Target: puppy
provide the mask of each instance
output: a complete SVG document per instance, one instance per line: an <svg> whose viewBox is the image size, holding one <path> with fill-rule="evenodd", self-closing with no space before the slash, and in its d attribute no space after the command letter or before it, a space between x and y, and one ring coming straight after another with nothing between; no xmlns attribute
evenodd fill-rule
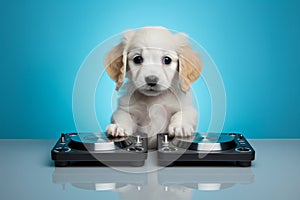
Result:
<svg viewBox="0 0 300 200"><path fill-rule="evenodd" d="M192 104L192 94L190 89L190 85L197 80L202 69L202 63L197 53L192 50L185 35L181 33L175 34L163 27L145 27L135 30L131 30L124 32L121 43L113 48L107 55L105 59L105 64L107 73L116 83L116 91L122 87L123 94L119 100L117 109L113 114L111 124L107 126L106 131L109 135L116 136L122 136L131 135L134 133L147 133L149 140L149 147L154 148L156 144L156 133L168 132L170 135L183 137L191 136L196 129L198 118L198 113ZM125 76L127 80L125 84Z"/></svg>

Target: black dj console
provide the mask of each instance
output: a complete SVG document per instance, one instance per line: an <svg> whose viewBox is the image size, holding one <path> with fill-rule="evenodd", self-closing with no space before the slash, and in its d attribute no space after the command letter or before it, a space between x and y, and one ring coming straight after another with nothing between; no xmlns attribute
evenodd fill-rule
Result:
<svg viewBox="0 0 300 200"><path fill-rule="evenodd" d="M147 138L142 135L123 137L111 137L103 133L69 133L65 134L61 134L60 138L54 147L51 152L52 158L55 162L55 166L66 166L75 162L92 162L90 161L100 162L106 165L119 165L142 166L147 158Z"/></svg>
<svg viewBox="0 0 300 200"><path fill-rule="evenodd" d="M186 164L190 163L191 164L219 164L220 162L227 163L231 162L239 166L246 167L251 166L251 161L254 160L255 151L254 150L242 134L232 133L224 133L220 134L214 133L196 133L192 136L188 137L169 137L168 134L158 134L158 140L157 138L158 148L158 160L160 165L166 166L183 163Z"/></svg>
<svg viewBox="0 0 300 200"><path fill-rule="evenodd" d="M192 136L186 137L172 137L165 133L161 133L157 135L157 154L158 164L162 166L169 166L178 164L195 165L206 165L208 163L213 165L228 162L232 163L239 166L246 167L251 166L251 161L254 160L255 154L254 150L246 139L242 134L234 133L196 133ZM54 160L56 166L68 166L74 163L95 162L107 165L143 166L147 157L148 150L147 145L148 140L146 134L135 134L134 136L118 137L113 137L109 136L105 133L64 133L59 139L51 152L52 160Z"/></svg>

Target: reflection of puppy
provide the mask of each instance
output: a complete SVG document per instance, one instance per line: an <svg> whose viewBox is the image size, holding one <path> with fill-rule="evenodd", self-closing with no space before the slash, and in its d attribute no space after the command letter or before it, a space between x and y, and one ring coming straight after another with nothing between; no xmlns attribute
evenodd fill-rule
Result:
<svg viewBox="0 0 300 200"><path fill-rule="evenodd" d="M197 53L192 50L184 34L174 34L162 27L145 27L137 30L129 30L124 33L122 42L111 50L108 54L105 60L106 69L109 75L117 84L116 88L117 90L124 84L125 74L128 79L125 89L125 93L119 100L118 108L114 113L112 117L112 124L108 125L106 129L107 133L113 136L119 136L130 135L136 132L142 132L147 133L149 137L161 132L168 132L171 134L181 136L190 136L196 128L197 122L198 114L192 104L192 95L190 91L190 84L194 82L199 76L202 68L202 64ZM150 140L151 146L155 142Z"/></svg>

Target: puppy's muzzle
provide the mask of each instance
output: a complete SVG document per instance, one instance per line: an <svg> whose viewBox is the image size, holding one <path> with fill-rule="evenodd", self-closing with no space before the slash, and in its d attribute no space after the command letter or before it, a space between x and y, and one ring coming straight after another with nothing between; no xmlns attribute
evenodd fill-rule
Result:
<svg viewBox="0 0 300 200"><path fill-rule="evenodd" d="M156 76L153 75L145 77L145 81L148 86L152 87L156 86L159 80L160 79Z"/></svg>

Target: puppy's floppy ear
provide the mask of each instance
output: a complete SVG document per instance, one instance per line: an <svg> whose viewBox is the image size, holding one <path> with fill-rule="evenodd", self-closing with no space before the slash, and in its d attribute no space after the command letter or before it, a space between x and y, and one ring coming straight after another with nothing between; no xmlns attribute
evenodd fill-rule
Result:
<svg viewBox="0 0 300 200"><path fill-rule="evenodd" d="M187 38L184 34L180 33L179 33L174 36L176 36L177 44L177 50L176 50L179 57L179 64L178 69L179 67L179 72L180 88L183 92L187 92L190 88L190 85L199 78L202 68L202 63L198 54L191 47L188 42Z"/></svg>
<svg viewBox="0 0 300 200"><path fill-rule="evenodd" d="M120 90L118 89L123 85L125 78L126 69L127 61L127 57L128 45L130 42L133 32L132 30L127 30L129 31L124 32L122 42L113 48L106 56L105 60L105 64L106 70L109 75L116 83L116 90Z"/></svg>

